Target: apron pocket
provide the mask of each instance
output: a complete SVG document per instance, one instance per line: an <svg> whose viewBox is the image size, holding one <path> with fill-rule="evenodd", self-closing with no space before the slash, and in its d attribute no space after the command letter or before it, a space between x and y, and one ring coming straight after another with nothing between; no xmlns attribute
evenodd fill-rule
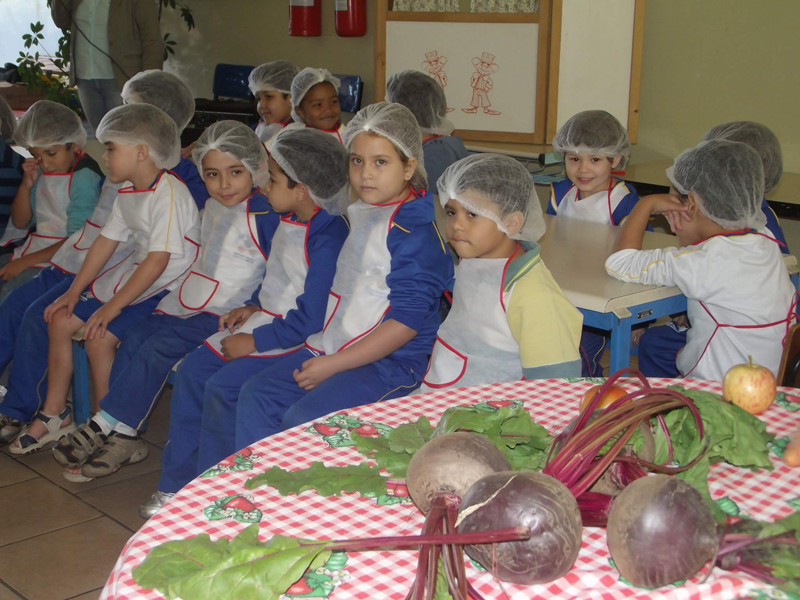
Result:
<svg viewBox="0 0 800 600"><path fill-rule="evenodd" d="M219 286L218 281L205 275L191 271L181 285L179 292L179 300L182 306L187 310L198 311L206 307L213 297Z"/></svg>
<svg viewBox="0 0 800 600"><path fill-rule="evenodd" d="M449 387L457 383L463 376L466 370L468 359L437 336L432 353L429 368L422 380L424 384L431 388L436 389Z"/></svg>

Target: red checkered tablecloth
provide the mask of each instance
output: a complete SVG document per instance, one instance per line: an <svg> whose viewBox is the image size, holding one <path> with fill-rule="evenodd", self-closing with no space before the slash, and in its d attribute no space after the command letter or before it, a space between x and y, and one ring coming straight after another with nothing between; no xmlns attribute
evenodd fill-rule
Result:
<svg viewBox="0 0 800 600"><path fill-rule="evenodd" d="M353 493L324 499L312 491L284 498L269 486L246 490L246 480L272 466L293 470L308 467L312 462L322 461L329 466L344 466L368 461L346 443L355 419L368 428L394 427L424 415L435 423L446 407L507 400L521 401L537 422L556 432L577 414L578 400L593 381L546 380L499 384L451 390L393 400L358 408L317 420L319 429L302 425L266 439L235 455L186 486L169 504L143 526L127 543L104 589L100 599L161 599L156 591L140 589L132 579L131 570L142 562L150 549L164 542L207 533L214 539L234 536L252 522L259 522L261 539L277 534L315 539L331 539L414 534L420 532L424 517L404 496L400 487L393 496L370 499ZM610 565L604 529L584 528L582 549L572 570L566 576L547 585L529 586L503 585L504 592L491 576L469 564L470 581L488 599L574 598L591 599L654 598L685 599L731 599L751 595L766 598L765 585L746 576L717 570L702 584L699 577L681 586L672 586L654 591L642 590L621 582L617 571ZM790 469L774 456L775 470L755 472L719 464L711 469L710 488L715 498L728 497L728 508L766 521L788 515L800 504L800 469ZM416 551L350 553L324 570L315 581L325 580L331 600L391 598L404 598L414 575ZM791 403L774 404L761 416L778 439L788 437L800 420L800 412L793 412ZM651 380L654 385L677 384L718 393L720 385L711 381ZM241 496L245 499L225 508L232 496ZM309 592L306 585L293 589L300 596Z"/></svg>

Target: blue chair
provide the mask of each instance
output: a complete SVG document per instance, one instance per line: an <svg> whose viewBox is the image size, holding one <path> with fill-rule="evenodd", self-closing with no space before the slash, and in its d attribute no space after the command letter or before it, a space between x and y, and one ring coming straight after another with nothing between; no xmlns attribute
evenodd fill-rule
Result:
<svg viewBox="0 0 800 600"><path fill-rule="evenodd" d="M352 75L341 75L333 74L340 80L339 97L340 108L342 112L355 113L360 110L363 90L363 81L360 76Z"/></svg>
<svg viewBox="0 0 800 600"><path fill-rule="evenodd" d="M248 76L255 67L248 65L239 65L219 63L215 68L212 90L215 101L221 97L228 98L253 99L248 84Z"/></svg>

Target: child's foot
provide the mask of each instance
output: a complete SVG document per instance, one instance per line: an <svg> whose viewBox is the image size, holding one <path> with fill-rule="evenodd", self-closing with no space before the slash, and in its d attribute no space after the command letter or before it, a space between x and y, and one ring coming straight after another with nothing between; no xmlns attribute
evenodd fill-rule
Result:
<svg viewBox="0 0 800 600"><path fill-rule="evenodd" d="M488 108L484 108L484 113L488 115L499 115L502 113L499 111L495 111Z"/></svg>
<svg viewBox="0 0 800 600"><path fill-rule="evenodd" d="M72 432L76 427L71 420L70 408L66 407L59 415L47 415L39 411L30 424L23 427L19 435L9 447L11 453L17 455L25 455L51 446L64 436Z"/></svg>
<svg viewBox="0 0 800 600"><path fill-rule="evenodd" d="M106 442L107 437L100 426L92 419L80 425L76 430L62 438L53 450L53 456L58 463L66 467L77 467L77 472L93 456L97 454Z"/></svg>
<svg viewBox="0 0 800 600"><path fill-rule="evenodd" d="M137 463L147 458L149 451L147 443L136 435L130 436L114 431L108 438L106 443L95 456L91 457L81 468L81 474L87 478L93 478L111 475L124 465Z"/></svg>
<svg viewBox="0 0 800 600"><path fill-rule="evenodd" d="M175 494L160 491L156 491L152 496L148 502L140 506L138 512L139 516L145 519L149 519L159 511Z"/></svg>
<svg viewBox="0 0 800 600"><path fill-rule="evenodd" d="M471 114L476 114L477 112L477 107L472 107L474 108L466 109L462 108L462 110L464 113Z"/></svg>
<svg viewBox="0 0 800 600"><path fill-rule="evenodd" d="M21 421L12 418L4 414L0 414L0 445L6 444L12 441L19 433L22 426Z"/></svg>

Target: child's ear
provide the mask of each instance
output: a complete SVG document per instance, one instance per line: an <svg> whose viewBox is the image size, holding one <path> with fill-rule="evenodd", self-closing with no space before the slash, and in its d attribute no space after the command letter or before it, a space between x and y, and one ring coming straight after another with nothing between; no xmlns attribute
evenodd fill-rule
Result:
<svg viewBox="0 0 800 600"><path fill-rule="evenodd" d="M697 198L693 192L689 192L688 197L687 204L688 209L689 207L688 213L693 219L697 214L699 209Z"/></svg>
<svg viewBox="0 0 800 600"><path fill-rule="evenodd" d="M298 182L298 183L293 190L295 199L298 202L302 202L306 200L311 198L309 191L306 185Z"/></svg>
<svg viewBox="0 0 800 600"><path fill-rule="evenodd" d="M411 157L406 161L405 166L404 173L404 177L406 181L410 181L414 174L416 170L417 166L417 158Z"/></svg>
<svg viewBox="0 0 800 600"><path fill-rule="evenodd" d="M515 211L506 217L503 224L509 237L516 235L522 228L524 224L524 217L523 213L519 211Z"/></svg>
<svg viewBox="0 0 800 600"><path fill-rule="evenodd" d="M616 169L620 163L622 159L622 155L618 154L613 158L612 163L612 169Z"/></svg>
<svg viewBox="0 0 800 600"><path fill-rule="evenodd" d="M145 144L140 144L136 146L137 150L137 161L142 162L146 161L149 157L149 149Z"/></svg>

